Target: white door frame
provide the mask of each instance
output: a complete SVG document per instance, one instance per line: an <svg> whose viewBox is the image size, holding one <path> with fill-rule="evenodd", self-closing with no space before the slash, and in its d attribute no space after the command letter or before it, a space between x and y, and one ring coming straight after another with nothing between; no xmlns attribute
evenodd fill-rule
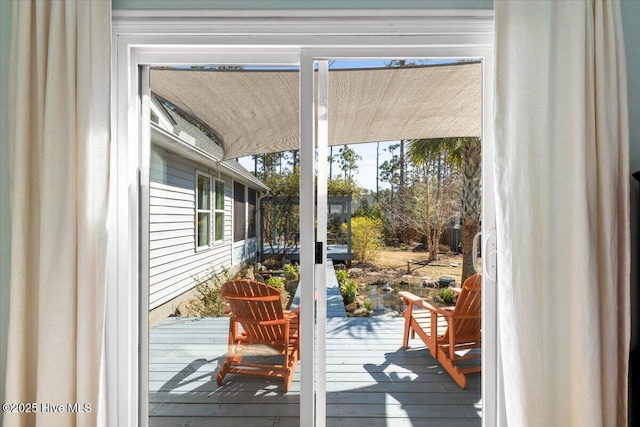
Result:
<svg viewBox="0 0 640 427"><path fill-rule="evenodd" d="M113 29L111 186L110 191L107 300L106 315L106 397L108 411L105 415L109 425L127 426L146 425L147 414L141 414L141 397L146 396L146 385L139 384L140 372L148 368L148 362L141 357L148 347L147 329L141 320L140 265L141 195L141 170L144 166L140 141L140 66L149 65L190 64L299 64L304 53L304 61L315 59L366 58L481 57L484 61L483 98L484 127L483 140L483 189L493 188L493 10L425 10L223 11L114 11ZM499 412L496 311L484 309L483 314L483 425L497 425ZM485 233L496 226L493 201L483 197L483 226ZM495 284L484 281L483 306L496 308ZM313 92L305 83L302 75L301 99L313 99ZM495 263L484 261L485 278L495 277ZM301 400L301 422L307 426L305 406L314 403L312 398ZM302 149L306 140L313 141L313 135L304 137L301 127ZM487 247L492 243L485 238L485 254L492 253ZM305 322L311 324L314 316L308 315ZM314 368L303 368L303 377ZM314 354L302 348L302 356ZM301 115L310 108L301 106ZM314 181L311 176L303 185Z"/></svg>

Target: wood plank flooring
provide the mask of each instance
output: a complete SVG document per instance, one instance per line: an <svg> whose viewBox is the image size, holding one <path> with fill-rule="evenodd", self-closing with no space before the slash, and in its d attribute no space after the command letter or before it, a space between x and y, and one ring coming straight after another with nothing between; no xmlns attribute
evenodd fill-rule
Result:
<svg viewBox="0 0 640 427"><path fill-rule="evenodd" d="M371 427L384 426L481 426L481 406L480 374L469 375L467 390L461 390L431 356L420 340L411 340L409 350L401 349L403 318L347 318L336 310L327 322L327 426ZM220 388L215 384L215 373L227 351L228 318L168 318L150 331L150 426L299 426L300 365L290 391L285 394L281 381L229 374Z"/></svg>

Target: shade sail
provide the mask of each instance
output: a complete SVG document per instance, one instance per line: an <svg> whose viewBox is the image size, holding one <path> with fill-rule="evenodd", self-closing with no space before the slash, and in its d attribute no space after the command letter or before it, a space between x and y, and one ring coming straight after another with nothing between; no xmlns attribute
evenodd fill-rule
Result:
<svg viewBox="0 0 640 427"><path fill-rule="evenodd" d="M482 67L480 63L462 63L432 66L398 67L346 70L329 70L329 145L335 145L404 139L481 136L482 124ZM186 113L195 116L218 134L222 142L226 159L248 155L299 149L299 73L291 70L203 70L153 69L151 73L151 90Z"/></svg>

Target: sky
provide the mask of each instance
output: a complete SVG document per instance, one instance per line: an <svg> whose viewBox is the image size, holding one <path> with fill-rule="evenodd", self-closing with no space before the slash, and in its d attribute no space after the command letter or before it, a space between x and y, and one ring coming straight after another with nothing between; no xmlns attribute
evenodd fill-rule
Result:
<svg viewBox="0 0 640 427"><path fill-rule="evenodd" d="M363 143L359 144L351 144L348 146L363 158L357 162L358 166L358 171L354 175L354 179L357 185L361 187L375 192L376 188L376 143ZM389 146L397 143L397 141L389 141L385 142L380 142L380 148L379 163L381 164L386 160L391 160L391 154L388 150ZM248 171L254 171L254 162L251 156L240 158L239 161ZM334 161L333 170L334 175L341 173L337 161ZM334 146L333 154L337 157L338 151L342 146ZM380 190L390 187L388 184L380 182Z"/></svg>

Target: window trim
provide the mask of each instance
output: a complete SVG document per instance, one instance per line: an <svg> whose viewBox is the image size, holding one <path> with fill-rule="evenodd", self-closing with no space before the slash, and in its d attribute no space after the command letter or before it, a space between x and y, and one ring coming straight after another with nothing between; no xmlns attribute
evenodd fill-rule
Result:
<svg viewBox="0 0 640 427"><path fill-rule="evenodd" d="M195 203L194 228L195 238L194 242L195 246L195 252L202 252L200 251L211 249L213 245L213 229L211 204L213 191L212 190L213 177L207 173L196 169L195 178L195 197L194 199ZM209 209L199 209L199 199L200 193L199 182L201 176L209 179ZM199 245L199 214L208 214L209 218L208 224L209 224L207 236L208 237L206 245Z"/></svg>
<svg viewBox="0 0 640 427"><path fill-rule="evenodd" d="M247 190L248 186L240 181L233 180L233 225L232 229L233 239L233 244L240 244L247 240ZM236 216L236 205L240 203L236 199L236 185L243 187L242 195L243 199L242 201L243 211L244 214L242 231L243 237L240 239L236 240L236 229L237 225Z"/></svg>
<svg viewBox="0 0 640 427"><path fill-rule="evenodd" d="M257 238L257 205L259 197L259 191L249 186L246 186L246 209L245 207L246 215L246 232L245 234L246 240L253 239ZM252 191L254 195L253 205L250 204L250 197ZM253 236L250 235L252 230L253 232ZM251 209L252 205L253 206L253 213ZM250 220L253 216L253 221Z"/></svg>
<svg viewBox="0 0 640 427"><path fill-rule="evenodd" d="M212 224L213 228L213 245L225 242L225 228L226 206L225 183L222 179L213 179L214 186L213 209L212 208L213 216L213 220ZM222 235L221 239L217 239L218 228L217 225L217 216L222 213ZM218 184L222 185L221 186L222 202L222 208L217 208L217 198L219 193Z"/></svg>

